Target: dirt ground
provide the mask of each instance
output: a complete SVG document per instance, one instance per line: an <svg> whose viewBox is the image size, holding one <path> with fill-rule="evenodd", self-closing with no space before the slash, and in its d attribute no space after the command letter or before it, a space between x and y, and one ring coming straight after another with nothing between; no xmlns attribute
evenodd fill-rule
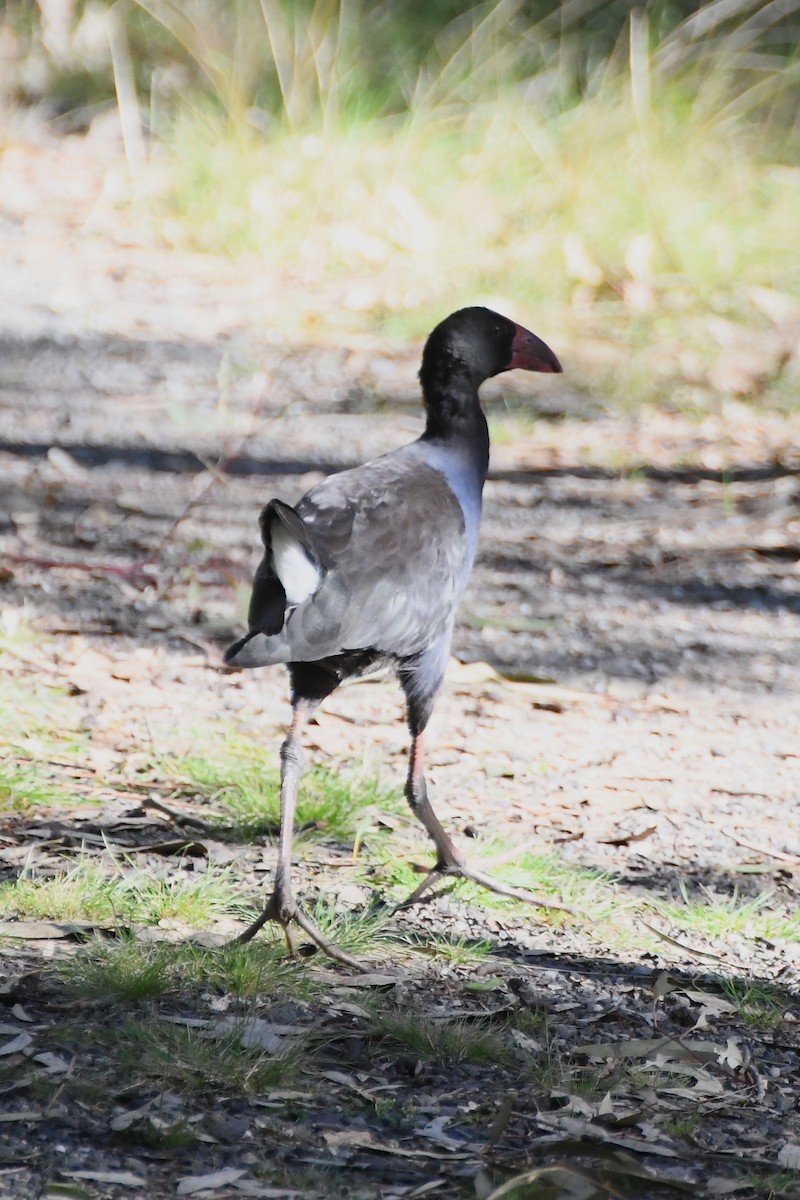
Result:
<svg viewBox="0 0 800 1200"><path fill-rule="evenodd" d="M495 382L486 389L495 437L477 568L462 609L449 679L430 732L436 808L460 837L491 828L557 853L566 862L613 872L625 897L730 897L767 894L783 920L796 914L800 853L797 671L800 659L800 417L753 410L723 398L703 417L662 410L612 416L569 389L569 354L552 339L566 366L565 380ZM373 343L282 345L270 330L283 285L249 266L168 251L115 203L122 176L115 146L99 138L13 144L0 161L0 558L0 610L19 611L47 641L2 662L4 671L75 684L98 752L117 764L146 741L168 744L190 720L228 718L277 749L288 708L283 670L229 677L218 673L219 651L240 628L248 580L258 556L257 511L273 494L292 502L319 477L409 440L420 428L415 378L418 351ZM483 1195L513 1170L581 1155L620 1153L650 1173L601 1194L755 1195L752 1170L785 1172L776 1195L799 1194L789 1175L800 1162L798 994L799 936L755 939L739 932L715 940L653 919L649 948L624 952L589 921L545 924L525 910L500 914L447 896L401 918L402 928L490 940L504 1005L520 1005L520 986L553 1012L564 1055L579 1044L685 1034L697 1014L687 993L711 995L717 978L769 982L785 1000L783 1020L768 1030L744 1030L730 1014L707 1017L704 1038L739 1048L708 1091L688 1101L707 1117L700 1140L671 1141L641 1117L642 1096L605 1114L574 1104L555 1116L526 1096L493 1140L454 1116L472 1102L500 1112L508 1088L503 1076L431 1069L414 1085L429 1101L428 1117L389 1135L318 1100L300 1119L227 1100L223 1125L186 1159L110 1143L106 1108L59 1110L25 1124L18 1090L0 1098L10 1136L0 1158L0 1196L42 1196L56 1177L88 1196L173 1196L178 1178L223 1170L202 1195ZM335 764L366 760L400 783L407 744L398 692L389 680L341 689L308 733L314 758ZM424 962L403 966L402 999L427 997L432 1010L499 1006L463 992L471 971ZM58 997L41 978L30 992L21 982L59 948L8 941L8 1002L24 1003L42 1029L59 1017ZM263 1155L331 1172L327 1187L256 1182ZM4 847L36 845L36 822L4 817ZM539 419L504 421L502 398L511 386ZM352 1094L369 1089L358 1054L341 1060ZM331 1009L358 992L329 965ZM243 879L256 880L264 845L241 849ZM355 900L339 869L329 872L345 906ZM326 881L325 863L312 868L315 886ZM378 952L368 970L393 970Z"/></svg>

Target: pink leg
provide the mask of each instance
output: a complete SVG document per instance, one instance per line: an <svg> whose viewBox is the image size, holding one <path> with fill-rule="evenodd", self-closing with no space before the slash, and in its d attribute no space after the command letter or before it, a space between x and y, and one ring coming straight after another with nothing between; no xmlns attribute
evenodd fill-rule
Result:
<svg viewBox="0 0 800 1200"><path fill-rule="evenodd" d="M544 900L530 892L507 885L472 867L456 847L438 819L428 799L424 773L425 748L423 730L412 737L406 790L406 798L413 812L420 820L436 846L437 860L434 866L408 898L399 907L404 908L414 904L433 886L448 876L466 878L498 894L508 896L543 908L574 913L569 907L554 901Z"/></svg>

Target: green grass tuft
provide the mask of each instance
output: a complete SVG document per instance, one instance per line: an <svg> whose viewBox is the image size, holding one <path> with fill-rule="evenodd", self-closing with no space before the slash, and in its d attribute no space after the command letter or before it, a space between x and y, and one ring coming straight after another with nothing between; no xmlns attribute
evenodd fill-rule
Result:
<svg viewBox="0 0 800 1200"><path fill-rule="evenodd" d="M308 914L321 931L343 950L355 955L375 947L388 939L384 929L391 916L391 910L382 908L368 909L357 912L344 910L336 895L323 893L318 897L313 906L307 908Z"/></svg>
<svg viewBox="0 0 800 1200"><path fill-rule="evenodd" d="M775 897L769 892L750 897L741 897L736 888L731 896L722 897L706 892L698 899L690 898L686 887L681 885L682 903L664 903L656 906L658 912L684 930L711 938L724 938L733 934L752 938L777 939L795 942L800 941L800 914L786 915L774 907Z"/></svg>
<svg viewBox="0 0 800 1200"><path fill-rule="evenodd" d="M248 839L277 829L279 818L279 773L270 757L258 755L251 747L238 748L236 757L212 758L195 755L160 766L167 776L171 773L178 783L202 795L214 804L219 822L233 827L239 836ZM369 832L371 836L378 830L380 812L400 810L402 803L400 795L384 786L376 776L365 773L343 773L318 767L306 773L300 785L296 823L299 841L316 833L342 841L361 840Z"/></svg>
<svg viewBox="0 0 800 1200"><path fill-rule="evenodd" d="M318 987L304 963L287 958L284 942L276 928L275 940L262 938L247 947L234 944L209 949L189 942L151 942L139 940L134 934L124 933L113 941L95 939L78 948L75 953L58 967L59 982L69 996L104 1003L152 1001L167 996L193 997L193 1003L199 1003L199 994L218 994L240 1001L290 996L295 1000L313 995Z"/></svg>
<svg viewBox="0 0 800 1200"><path fill-rule="evenodd" d="M722 989L730 1001L736 1005L739 1018L743 1021L745 1025L761 1029L771 1029L780 1024L789 1003L782 1001L778 992L767 984L760 983L744 984L731 979L720 979Z"/></svg>
<svg viewBox="0 0 800 1200"><path fill-rule="evenodd" d="M244 946L232 944L212 949L207 949L189 944L179 947L173 957L173 970L182 985L225 994L241 1000L288 995L295 999L313 995L317 986L304 963L287 957L285 940L278 925L266 927L272 930L273 937L265 936L266 930L260 933L258 939Z"/></svg>
<svg viewBox="0 0 800 1200"><path fill-rule="evenodd" d="M108 1035L111 1052L123 1077L141 1082L151 1081L167 1090L176 1089L192 1093L218 1092L235 1095L263 1094L271 1088L295 1076L299 1068L300 1050L296 1044L278 1053L270 1053L243 1045L246 1022L242 1021L242 1028L220 1037L210 1037L205 1031L182 1026L162 1019L129 1020Z"/></svg>
<svg viewBox="0 0 800 1200"><path fill-rule="evenodd" d="M92 942L62 966L61 975L65 987L69 993L79 998L89 1000L135 1002L154 999L165 995L174 984L174 946L162 944L154 945L137 942L133 936L123 936L116 944L100 941Z"/></svg>
<svg viewBox="0 0 800 1200"><path fill-rule="evenodd" d="M462 1063L483 1064L500 1064L508 1061L509 1052L499 1034L486 1022L467 1020L432 1020L429 1015L397 1009L373 1013L372 1022L373 1034L385 1047L399 1047L421 1059L449 1065Z"/></svg>
<svg viewBox="0 0 800 1200"><path fill-rule="evenodd" d="M0 764L0 811L27 812L41 806L64 804L68 800L74 803L74 799L63 785L53 781L49 774L36 765L19 763L15 765Z"/></svg>
<svg viewBox="0 0 800 1200"><path fill-rule="evenodd" d="M749 1180L753 1193L761 1200L794 1200L797 1194L797 1171L778 1171L770 1174L762 1174L750 1173Z"/></svg>
<svg viewBox="0 0 800 1200"><path fill-rule="evenodd" d="M699 1129L701 1122L698 1115L687 1114L668 1119L663 1122L663 1129L672 1136L678 1138L685 1138L692 1137Z"/></svg>
<svg viewBox="0 0 800 1200"><path fill-rule="evenodd" d="M555 855L524 851L509 859L509 843L496 837L465 844L470 860L498 880L518 888L528 890L544 898L558 898L578 912L591 912L593 923L609 920L617 910L619 902L610 886L610 877L605 873L572 865ZM381 850L381 881L389 890L394 901L401 901L419 884L421 877L412 867L408 850L400 857L395 846L391 855ZM455 895L466 903L495 909L524 911L528 906L519 901L492 892L467 880L445 881L441 886L454 888ZM566 914L541 910L543 919L556 924L571 918ZM419 857L422 862L433 862L432 853L420 842Z"/></svg>
<svg viewBox="0 0 800 1200"><path fill-rule="evenodd" d="M41 919L46 918L58 921L82 920L117 926L155 925L164 920L173 920L191 927L204 927L221 915L239 912L241 908L236 877L231 870L211 866L203 873L170 873L161 878L133 866L115 869L86 857L72 867L50 878L30 878L25 876L0 886L0 913L7 917Z"/></svg>
<svg viewBox="0 0 800 1200"><path fill-rule="evenodd" d="M449 937L445 934L428 934L404 932L400 940L411 948L435 959L455 965L473 965L484 961L494 951L491 942L485 940L462 937ZM476 985L473 990L483 990ZM490 985L486 990L492 990Z"/></svg>
<svg viewBox="0 0 800 1200"><path fill-rule="evenodd" d="M49 760L80 762L78 755L86 748L88 736L81 728L83 716L76 700L63 689L42 685L40 680L33 681L0 672L0 759L8 760L0 763L0 806L20 811L40 803L79 802L83 797L76 794L66 781L56 781L57 769ZM0 653L4 643L0 637Z"/></svg>

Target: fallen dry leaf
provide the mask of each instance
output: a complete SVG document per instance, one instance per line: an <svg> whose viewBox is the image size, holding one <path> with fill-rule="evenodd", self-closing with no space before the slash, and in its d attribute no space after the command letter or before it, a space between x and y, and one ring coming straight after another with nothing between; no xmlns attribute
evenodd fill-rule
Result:
<svg viewBox="0 0 800 1200"><path fill-rule="evenodd" d="M100 928L96 924L89 922L67 922L61 923L49 921L23 920L0 921L0 937L7 937L28 940L49 940L73 937L78 934L83 935L88 934Z"/></svg>
<svg viewBox="0 0 800 1200"><path fill-rule="evenodd" d="M32 1044L34 1038L30 1033L24 1032L19 1034L12 1040L0 1046L0 1057L11 1055L22 1051Z"/></svg>
<svg viewBox="0 0 800 1200"><path fill-rule="evenodd" d="M736 1005L722 997L704 991L679 988L680 992L685 995L694 1003L701 1005L707 1013L715 1015L730 1013L735 1013L737 1009Z"/></svg>
<svg viewBox="0 0 800 1200"><path fill-rule="evenodd" d="M109 1123L109 1128L117 1133L128 1129L140 1120L147 1116L158 1102L157 1097L148 1101L144 1104L132 1110L128 1110L113 1117Z"/></svg>
<svg viewBox="0 0 800 1200"><path fill-rule="evenodd" d="M777 1156L777 1160L780 1165L790 1170L796 1171L800 1171L800 1144L796 1143L786 1142L778 1149Z"/></svg>
<svg viewBox="0 0 800 1200"><path fill-rule="evenodd" d="M79 1170L62 1172L70 1179L79 1179L101 1183L106 1183L124 1187L139 1188L145 1188L147 1184L146 1178L127 1171L106 1171Z"/></svg>
<svg viewBox="0 0 800 1200"><path fill-rule="evenodd" d="M345 980L337 978L338 987L334 988L334 991L349 990L360 988L387 990L397 985L400 980L400 976L377 972L355 975Z"/></svg>
<svg viewBox="0 0 800 1200"><path fill-rule="evenodd" d="M253 1017L241 1018L228 1016L210 1026L207 1036L217 1038L237 1037L243 1047L264 1049L270 1054L276 1054L285 1049L288 1043L305 1035L307 1031L303 1026L276 1024L261 1018Z"/></svg>
<svg viewBox="0 0 800 1200"><path fill-rule="evenodd" d="M231 1168L225 1168L203 1175L189 1176L179 1179L176 1191L177 1195L189 1195L230 1185L245 1176L247 1172L243 1169Z"/></svg>
<svg viewBox="0 0 800 1200"><path fill-rule="evenodd" d="M59 1074L68 1072L70 1070L72 1063L61 1057L51 1052L44 1052L33 1056L33 1061L38 1063L44 1067L48 1074Z"/></svg>

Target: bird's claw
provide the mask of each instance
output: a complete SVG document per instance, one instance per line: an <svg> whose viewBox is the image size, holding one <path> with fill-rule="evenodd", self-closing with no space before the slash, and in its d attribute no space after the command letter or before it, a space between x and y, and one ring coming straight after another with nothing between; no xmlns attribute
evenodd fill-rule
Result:
<svg viewBox="0 0 800 1200"><path fill-rule="evenodd" d="M574 916L578 915L574 909L560 902L542 898L531 892L508 885L474 868L460 856L449 859L440 858L409 897L398 905L397 909L405 909L417 903L431 887L444 880L462 878L475 883L497 894L505 896L545 909L564 912Z"/></svg>
<svg viewBox="0 0 800 1200"><path fill-rule="evenodd" d="M265 908L256 920L235 939L233 944L240 945L248 943L268 921L275 921L283 928L290 954L295 958L298 954L297 942L293 926L297 925L316 945L327 956L355 970L363 970L363 966L359 961L336 946L298 906L292 895L281 894L276 890L272 895Z"/></svg>

